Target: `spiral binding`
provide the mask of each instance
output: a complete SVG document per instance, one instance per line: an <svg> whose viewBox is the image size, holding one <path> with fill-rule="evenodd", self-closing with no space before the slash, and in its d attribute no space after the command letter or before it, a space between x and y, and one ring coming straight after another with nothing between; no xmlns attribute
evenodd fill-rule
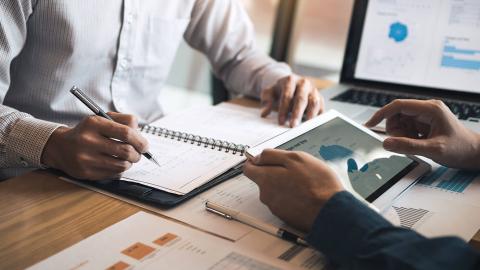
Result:
<svg viewBox="0 0 480 270"><path fill-rule="evenodd" d="M237 144L212 138L204 137L198 135L176 131L164 128L151 126L149 125L145 125L140 128L140 131L158 136L162 136L166 138L175 139L178 141L182 141L186 143L197 144L197 146L202 146L206 148L217 149L220 151L224 151L227 153L231 152L235 156L238 152L242 157L250 146L245 145Z"/></svg>

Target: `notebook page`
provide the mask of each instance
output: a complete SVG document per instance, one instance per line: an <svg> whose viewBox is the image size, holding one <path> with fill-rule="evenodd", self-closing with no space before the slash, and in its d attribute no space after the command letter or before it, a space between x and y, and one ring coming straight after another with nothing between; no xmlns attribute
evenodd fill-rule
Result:
<svg viewBox="0 0 480 270"><path fill-rule="evenodd" d="M287 127L278 125L277 114L273 112L268 118L261 118L259 109L252 108L226 103L219 104L221 105L196 108L179 113L166 116L150 125L202 136L231 142L233 143L254 146L282 133L289 129Z"/></svg>
<svg viewBox="0 0 480 270"><path fill-rule="evenodd" d="M122 180L138 183L176 194L182 195L189 192L244 161L245 157L238 155L233 155L231 151L227 153L223 150L212 149L181 141L149 134L142 134L149 142L150 150L160 164L160 167L143 157L140 162L133 165L131 169L126 172L122 175Z"/></svg>
<svg viewBox="0 0 480 270"><path fill-rule="evenodd" d="M223 151L213 150L209 147L200 146L154 135L142 133L150 142L150 150L161 164L161 168L144 158L124 174L122 180L135 182L172 193L182 195L198 187L242 162L245 158L239 155L233 155L231 151L227 154ZM256 145L288 130L288 128L279 126L277 122L277 115L273 114L267 118L260 118L260 109L247 108L242 106L224 103L220 105L192 108L185 111L167 116L151 124L151 126L155 126L229 142L252 146Z"/></svg>

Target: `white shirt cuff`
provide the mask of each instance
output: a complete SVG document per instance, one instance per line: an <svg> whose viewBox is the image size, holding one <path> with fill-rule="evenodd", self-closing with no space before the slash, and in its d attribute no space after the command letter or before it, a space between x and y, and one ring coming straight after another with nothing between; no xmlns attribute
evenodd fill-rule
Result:
<svg viewBox="0 0 480 270"><path fill-rule="evenodd" d="M261 81L260 86L262 88L257 90L259 91L257 94L259 98L262 91L273 86L277 83L277 81L285 77L293 74L292 71L288 65L284 63L275 63L273 68L266 69L266 71L261 77Z"/></svg>
<svg viewBox="0 0 480 270"><path fill-rule="evenodd" d="M12 165L14 167L34 167L38 168L42 167L41 160L42 153L45 146L52 133L59 127L64 126L65 125L46 121L30 117L20 119L17 121L8 135L5 146L7 163Z"/></svg>

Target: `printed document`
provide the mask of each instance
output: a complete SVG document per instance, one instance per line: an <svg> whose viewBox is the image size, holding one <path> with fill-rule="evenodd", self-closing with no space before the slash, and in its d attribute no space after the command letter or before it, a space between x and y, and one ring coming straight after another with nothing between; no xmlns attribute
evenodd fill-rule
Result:
<svg viewBox="0 0 480 270"><path fill-rule="evenodd" d="M263 256L238 247L233 243L164 219L144 212L140 212L116 224L29 268L37 270L42 269L110 269L114 270L133 269L206 269L210 270L231 269L260 270L299 269L283 260Z"/></svg>

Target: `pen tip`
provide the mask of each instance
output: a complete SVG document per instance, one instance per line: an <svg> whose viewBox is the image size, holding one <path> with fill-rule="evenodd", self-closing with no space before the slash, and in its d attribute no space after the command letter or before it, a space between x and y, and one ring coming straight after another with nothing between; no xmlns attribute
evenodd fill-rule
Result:
<svg viewBox="0 0 480 270"><path fill-rule="evenodd" d="M152 156L151 156L150 160L154 163L159 167L161 167L159 162Z"/></svg>

